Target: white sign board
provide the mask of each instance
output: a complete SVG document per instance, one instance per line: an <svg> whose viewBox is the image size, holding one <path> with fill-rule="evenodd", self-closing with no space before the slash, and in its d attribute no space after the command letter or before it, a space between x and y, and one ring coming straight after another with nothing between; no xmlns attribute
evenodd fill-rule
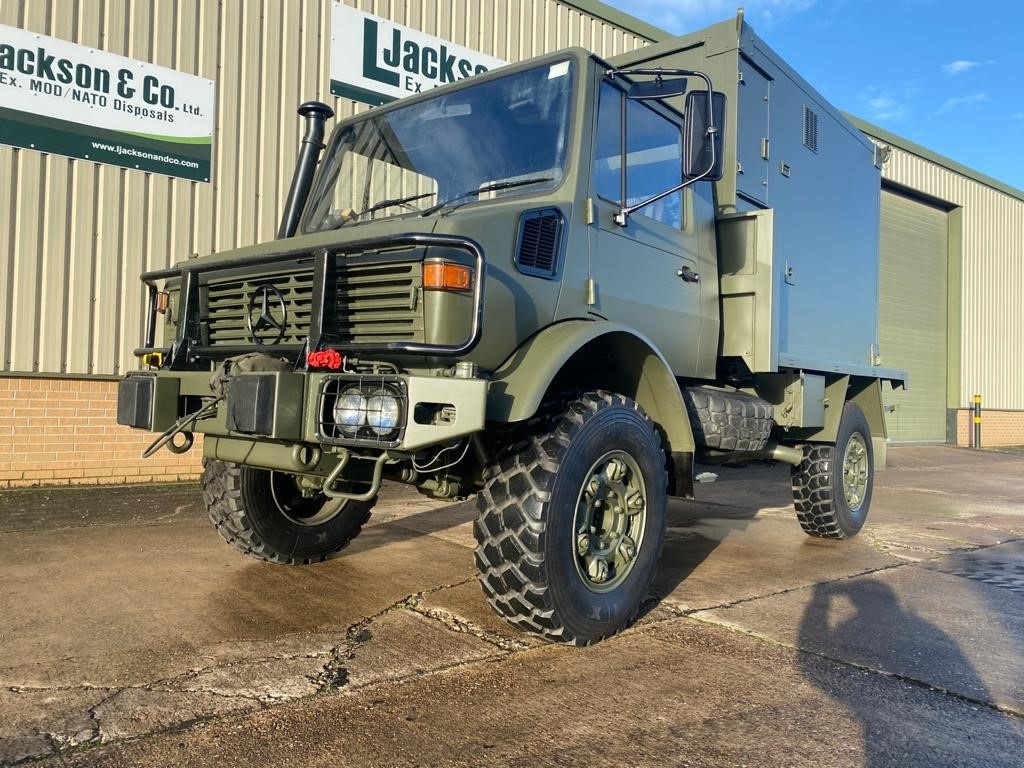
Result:
<svg viewBox="0 0 1024 768"><path fill-rule="evenodd" d="M386 20L341 3L332 6L330 78L332 94L376 106L502 66L506 62Z"/></svg>
<svg viewBox="0 0 1024 768"><path fill-rule="evenodd" d="M13 27L0 25L0 143L61 155L199 181L210 180L214 106L214 81Z"/></svg>

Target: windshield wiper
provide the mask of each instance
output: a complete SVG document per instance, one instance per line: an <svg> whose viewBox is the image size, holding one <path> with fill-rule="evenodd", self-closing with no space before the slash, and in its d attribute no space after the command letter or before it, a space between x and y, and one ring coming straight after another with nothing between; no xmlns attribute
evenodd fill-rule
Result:
<svg viewBox="0 0 1024 768"><path fill-rule="evenodd" d="M409 196L382 200L359 212L355 212L350 209L340 214L333 212L328 215L338 220L329 222L325 229L337 229L351 221L355 221L366 215L381 209L393 206L405 206L412 210L419 211L415 206L409 205L412 201L435 195L435 192L427 192Z"/></svg>
<svg viewBox="0 0 1024 768"><path fill-rule="evenodd" d="M413 201L434 195L436 192L428 192L402 197L382 200L356 214L357 218L384 208L401 205L409 208L413 210L418 210L415 206L407 205Z"/></svg>
<svg viewBox="0 0 1024 768"><path fill-rule="evenodd" d="M497 191L532 184L553 181L554 177L533 177L533 178L495 182L481 187L477 189L464 192L436 204L422 211L420 215L425 216L429 215L444 207L452 205L467 198L478 196L483 193Z"/></svg>

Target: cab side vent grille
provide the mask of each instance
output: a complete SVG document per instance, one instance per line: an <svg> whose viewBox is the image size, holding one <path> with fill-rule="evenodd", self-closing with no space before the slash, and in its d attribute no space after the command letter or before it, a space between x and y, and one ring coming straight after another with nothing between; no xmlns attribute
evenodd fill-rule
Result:
<svg viewBox="0 0 1024 768"><path fill-rule="evenodd" d="M804 146L816 153L818 152L818 114L806 106L803 106L803 142Z"/></svg>
<svg viewBox="0 0 1024 768"><path fill-rule="evenodd" d="M550 279L554 278L558 270L558 258L564 226L564 217L557 208L543 208L522 213L516 249L515 262L519 271L525 274Z"/></svg>

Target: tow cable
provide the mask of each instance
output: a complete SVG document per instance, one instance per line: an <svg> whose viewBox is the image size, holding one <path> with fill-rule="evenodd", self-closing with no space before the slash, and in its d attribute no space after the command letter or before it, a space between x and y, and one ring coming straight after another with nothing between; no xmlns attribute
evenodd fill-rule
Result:
<svg viewBox="0 0 1024 768"><path fill-rule="evenodd" d="M221 396L214 399L205 405L199 410L193 413L187 414L162 433L142 454L142 458L148 458L165 445L173 453L179 454L187 452L193 445L194 439L191 431L186 429L197 421L215 413L217 404L225 398ZM185 443L178 445L173 442L174 437L182 432L185 436Z"/></svg>

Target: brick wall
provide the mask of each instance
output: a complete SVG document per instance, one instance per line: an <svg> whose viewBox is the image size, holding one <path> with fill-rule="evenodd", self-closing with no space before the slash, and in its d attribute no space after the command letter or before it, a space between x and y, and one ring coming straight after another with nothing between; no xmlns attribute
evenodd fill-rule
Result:
<svg viewBox="0 0 1024 768"><path fill-rule="evenodd" d="M201 438L197 436L196 444L189 453L177 455L163 449L147 460L139 456L156 435L116 425L117 381L91 379L61 379L0 377L0 488L42 485L139 483L195 479L200 471L202 448Z"/></svg>
<svg viewBox="0 0 1024 768"><path fill-rule="evenodd" d="M1014 445L1024 445L1024 411L996 410L982 410L982 447L994 447ZM957 413L957 445L968 446L973 443L973 411L969 409L960 409Z"/></svg>

